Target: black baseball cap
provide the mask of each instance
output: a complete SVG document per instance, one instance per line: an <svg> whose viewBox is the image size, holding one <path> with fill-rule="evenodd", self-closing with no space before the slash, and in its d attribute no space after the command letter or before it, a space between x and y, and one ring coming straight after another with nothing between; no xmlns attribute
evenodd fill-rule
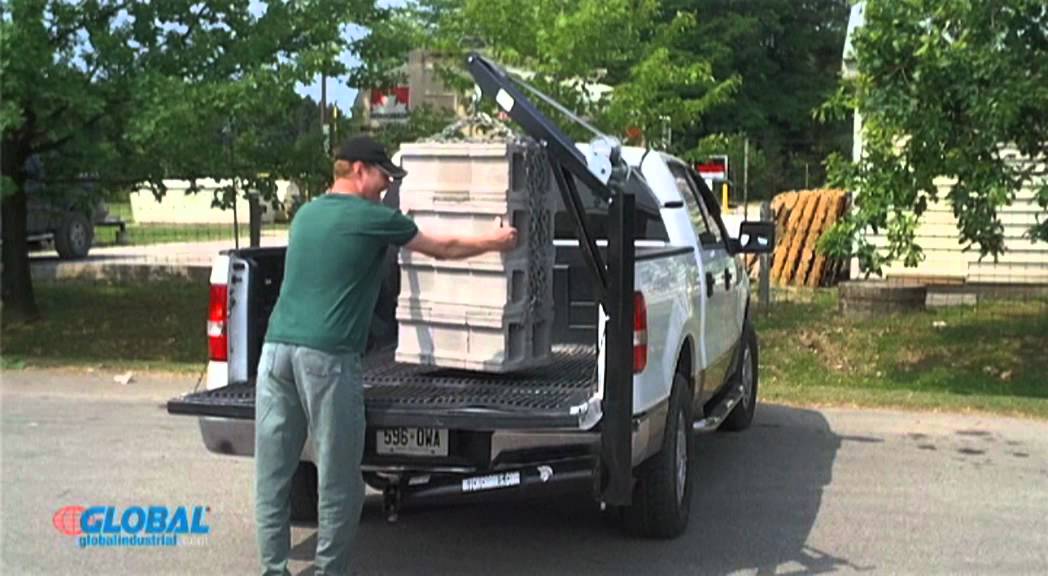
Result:
<svg viewBox="0 0 1048 576"><path fill-rule="evenodd" d="M408 173L392 162L383 145L368 135L358 135L345 140L341 145L336 155L336 160L343 160L351 162L362 162L377 166L390 177L397 180L404 178Z"/></svg>

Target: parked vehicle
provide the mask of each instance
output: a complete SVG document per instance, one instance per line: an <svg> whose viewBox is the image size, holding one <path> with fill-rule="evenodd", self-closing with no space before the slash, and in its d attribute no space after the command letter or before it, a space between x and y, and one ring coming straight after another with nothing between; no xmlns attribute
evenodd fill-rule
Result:
<svg viewBox="0 0 1048 576"><path fill-rule="evenodd" d="M367 432L363 469L368 483L383 492L390 519L405 502L429 496L467 495L494 490L535 490L569 481L593 489L595 500L619 514L632 531L646 536L675 537L686 529L695 482L690 461L698 431L747 429L757 408L759 340L750 321L749 282L737 254L772 250L774 227L750 221L741 225L742 242L727 235L714 197L686 162L656 150L618 146L606 138L578 146L534 107L498 66L474 54L469 66L479 86L533 138L546 145L561 197L555 220L554 317L554 361L548 366L518 374L467 373L393 362L396 330L373 330L364 369ZM282 247L229 250L215 259L211 274L207 389L170 400L169 413L198 416L204 444L214 453L252 455L255 372L269 316L279 294L285 251ZM316 517L316 471L308 441L292 490L292 515L302 521ZM376 324L395 324L396 287L388 282L376 311ZM394 262L387 273L397 276Z"/></svg>
<svg viewBox="0 0 1048 576"><path fill-rule="evenodd" d="M27 162L28 181L26 186L27 198L27 240L32 244L52 243L61 259L80 259L87 256L94 242L96 225L118 226L123 233L124 223L109 217L106 203L98 198L93 188L93 184L88 181L58 190L47 190L44 183L44 170L42 161L36 156Z"/></svg>

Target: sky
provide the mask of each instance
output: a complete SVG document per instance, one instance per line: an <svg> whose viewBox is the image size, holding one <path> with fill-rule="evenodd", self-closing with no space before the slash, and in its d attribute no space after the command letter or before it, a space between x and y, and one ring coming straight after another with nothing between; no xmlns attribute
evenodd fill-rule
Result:
<svg viewBox="0 0 1048 576"><path fill-rule="evenodd" d="M358 91L356 88L352 88L346 85L344 78L328 78L327 97L329 102L337 104L341 114L349 116L351 110ZM312 85L297 85L296 90L300 95L307 96L319 103L321 93L320 80L318 77Z"/></svg>

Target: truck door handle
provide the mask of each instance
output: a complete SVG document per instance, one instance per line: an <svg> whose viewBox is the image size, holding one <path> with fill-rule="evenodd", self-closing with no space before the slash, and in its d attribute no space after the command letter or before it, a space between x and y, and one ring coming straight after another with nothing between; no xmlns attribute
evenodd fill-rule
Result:
<svg viewBox="0 0 1048 576"><path fill-rule="evenodd" d="M706 292L708 298L712 298L713 294L715 281L712 273L708 272L706 274Z"/></svg>
<svg viewBox="0 0 1048 576"><path fill-rule="evenodd" d="M724 273L726 290L730 290L731 288L732 274L731 276L730 270L725 270L725 275Z"/></svg>

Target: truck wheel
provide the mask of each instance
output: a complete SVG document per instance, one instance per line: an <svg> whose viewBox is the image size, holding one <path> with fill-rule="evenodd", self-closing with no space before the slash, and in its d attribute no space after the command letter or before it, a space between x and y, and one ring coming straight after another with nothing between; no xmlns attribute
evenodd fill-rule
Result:
<svg viewBox="0 0 1048 576"><path fill-rule="evenodd" d="M55 247L61 259L77 259L86 257L92 245L94 232L92 224L84 214L77 212L69 212L64 217L61 225L54 235Z"/></svg>
<svg viewBox="0 0 1048 576"><path fill-rule="evenodd" d="M625 527L630 533L646 537L670 539L681 535L687 527L690 509L692 475L689 468L693 451L692 412L687 379L678 373L674 377L662 446L661 450L638 467L631 505L624 510Z"/></svg>
<svg viewBox="0 0 1048 576"><path fill-rule="evenodd" d="M292 479L290 494L290 519L292 523L316 525L318 518L318 478L315 463L301 461Z"/></svg>
<svg viewBox="0 0 1048 576"><path fill-rule="evenodd" d="M723 423L722 428L728 431L740 431L749 427L753 419L756 410L758 386L758 344L755 332L748 321L744 326L738 369L733 381L733 385L741 385L743 389L743 397Z"/></svg>

